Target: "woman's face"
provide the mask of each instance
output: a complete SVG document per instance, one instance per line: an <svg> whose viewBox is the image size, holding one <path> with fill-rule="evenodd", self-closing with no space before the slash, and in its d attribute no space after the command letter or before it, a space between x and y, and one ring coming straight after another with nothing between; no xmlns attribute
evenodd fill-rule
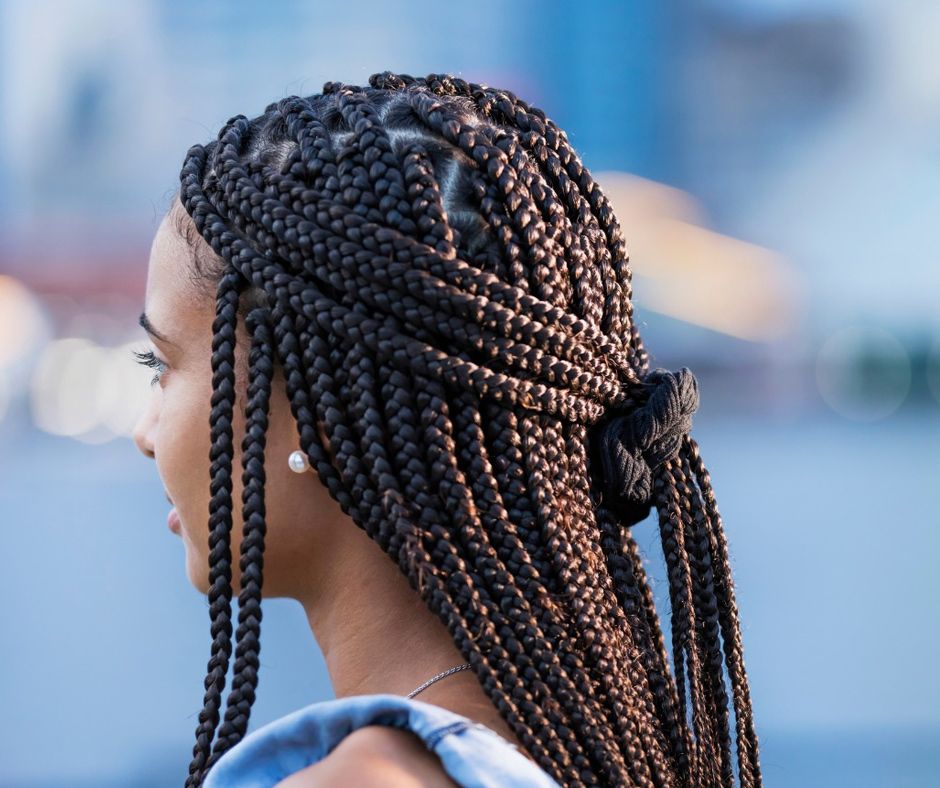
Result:
<svg viewBox="0 0 940 788"><path fill-rule="evenodd" d="M211 351L215 300L199 292L189 279L193 255L174 220L183 207L177 201L156 232L150 255L144 309L150 325L162 338L148 332L159 367L149 403L134 429L134 440L141 452L155 460L157 471L179 517L179 532L185 551L188 578L204 594L209 588L210 417L212 389ZM288 469L288 455L299 447L298 431L289 408L281 367L275 365L265 450L265 542L263 580L263 597L287 596L297 598L317 569L317 557L326 553L325 547L336 527L352 525L313 472L297 474ZM233 590L238 593L242 515L241 442L245 433L248 339L244 325L239 323L236 338L236 397L233 420L232 509Z"/></svg>

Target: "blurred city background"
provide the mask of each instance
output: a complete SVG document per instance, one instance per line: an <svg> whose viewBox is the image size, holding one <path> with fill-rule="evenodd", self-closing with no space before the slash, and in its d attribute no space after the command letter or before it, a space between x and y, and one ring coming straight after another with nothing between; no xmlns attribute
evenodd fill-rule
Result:
<svg viewBox="0 0 940 788"><path fill-rule="evenodd" d="M150 242L178 182L179 167L189 144L208 141L232 114L256 115L276 97L317 93L327 79L363 84L373 71L445 72L511 89L556 119L611 198L630 246L637 314L654 366L693 368L702 388L694 430L713 481L732 553L767 786L935 786L940 778L940 680L931 665L938 651L940 427L940 223L940 5L930 0L641 0L637 2L383 3L0 0L0 508L3 514L3 669L0 673L0 784L7 786L164 786L182 782L193 741L210 643L206 600L187 583L181 543L165 526L166 504L154 464L136 450L129 432L148 395L149 375L130 355L148 344L139 326ZM264 608L260 686L250 728L333 694L299 604L269 599ZM652 520L635 530L660 578L658 536Z"/></svg>

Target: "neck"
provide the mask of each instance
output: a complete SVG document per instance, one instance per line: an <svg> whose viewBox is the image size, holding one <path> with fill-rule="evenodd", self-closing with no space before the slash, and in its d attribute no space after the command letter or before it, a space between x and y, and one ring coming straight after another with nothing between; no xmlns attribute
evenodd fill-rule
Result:
<svg viewBox="0 0 940 788"><path fill-rule="evenodd" d="M343 532L341 543L333 546L328 566L318 567L304 592L296 596L305 609L311 630L323 653L336 698L381 692L405 696L436 674L466 662L443 622L430 611L395 563L363 531L351 523ZM522 753L531 758L484 691L473 670L461 670L438 681L416 695L416 700L436 705L490 727L519 748Z"/></svg>
<svg viewBox="0 0 940 788"><path fill-rule="evenodd" d="M323 653L336 697L378 693L407 694L437 674L466 661L455 645L445 625L430 611L395 563L359 528L352 526L347 530L349 544L338 545L333 554L347 558L334 561L316 577L301 599L313 634ZM469 679L478 684L469 670L445 678L420 693L421 700L441 684Z"/></svg>

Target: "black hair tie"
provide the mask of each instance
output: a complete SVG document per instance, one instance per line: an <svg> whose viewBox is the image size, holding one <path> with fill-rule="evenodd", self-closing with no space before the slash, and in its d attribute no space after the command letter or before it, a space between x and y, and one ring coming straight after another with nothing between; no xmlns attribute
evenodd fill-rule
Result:
<svg viewBox="0 0 940 788"><path fill-rule="evenodd" d="M660 367L650 371L642 378L642 388L650 390L646 402L630 413L616 416L598 428L594 442L602 467L605 506L614 511L628 526L640 521L648 515L652 502L653 471L662 463L677 456L684 436L691 430L691 417L700 404L697 380L689 368L683 367L674 373Z"/></svg>

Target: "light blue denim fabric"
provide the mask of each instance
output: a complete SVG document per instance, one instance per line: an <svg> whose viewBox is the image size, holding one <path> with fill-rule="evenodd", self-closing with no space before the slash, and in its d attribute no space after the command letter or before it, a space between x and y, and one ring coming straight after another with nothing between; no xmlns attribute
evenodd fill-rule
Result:
<svg viewBox="0 0 940 788"><path fill-rule="evenodd" d="M447 774L462 788L561 788L557 782L521 753L514 744L487 727L440 707L393 694L372 694L354 696L314 703L278 719L248 734L216 762L202 783L204 788L269 788L286 777L324 758L352 731L370 724L383 724L413 731L431 751L438 755Z"/></svg>

